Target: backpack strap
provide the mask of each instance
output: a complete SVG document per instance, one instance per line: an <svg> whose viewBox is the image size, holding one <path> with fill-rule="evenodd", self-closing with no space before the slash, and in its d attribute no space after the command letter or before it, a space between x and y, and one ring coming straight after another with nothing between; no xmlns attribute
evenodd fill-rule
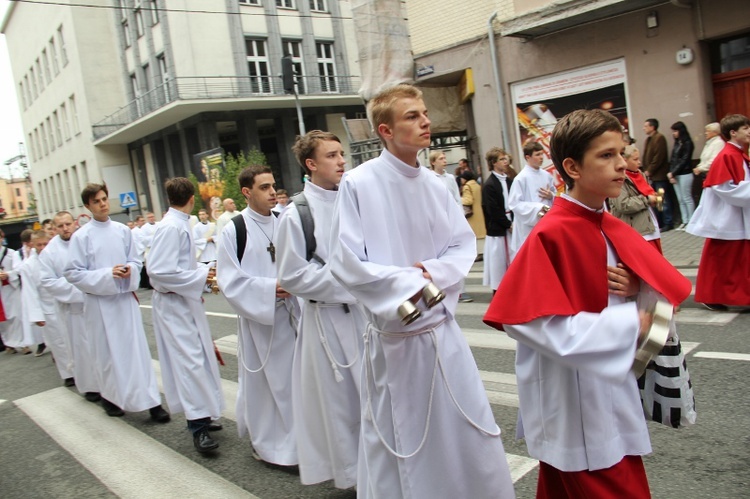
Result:
<svg viewBox="0 0 750 499"><path fill-rule="evenodd" d="M309 204L303 192L299 192L291 197L291 200L297 208L300 218L304 235L306 247L306 257L307 261L314 259L325 266L325 261L315 254L316 246L316 242L314 234L314 221Z"/></svg>
<svg viewBox="0 0 750 499"><path fill-rule="evenodd" d="M232 221L235 227L236 232L237 246L237 255L239 263L241 264L245 250L247 241L247 230L243 215L241 214L233 217Z"/></svg>

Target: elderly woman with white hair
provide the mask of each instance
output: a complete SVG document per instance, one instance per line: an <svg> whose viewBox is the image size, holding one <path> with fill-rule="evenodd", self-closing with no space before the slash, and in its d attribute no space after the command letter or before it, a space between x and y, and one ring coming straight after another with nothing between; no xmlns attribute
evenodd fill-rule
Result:
<svg viewBox="0 0 750 499"><path fill-rule="evenodd" d="M693 169L693 173L696 175L706 174L709 170L712 163L718 154L723 148L725 144L720 132L720 124L717 122L713 122L705 126L705 132L706 142L700 156L700 163Z"/></svg>

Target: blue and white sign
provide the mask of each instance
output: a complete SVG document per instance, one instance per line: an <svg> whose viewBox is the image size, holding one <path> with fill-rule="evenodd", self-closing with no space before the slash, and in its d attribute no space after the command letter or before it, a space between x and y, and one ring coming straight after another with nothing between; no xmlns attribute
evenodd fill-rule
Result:
<svg viewBox="0 0 750 499"><path fill-rule="evenodd" d="M120 203L121 208L129 208L137 206L136 197L135 192L130 192L120 193L119 195Z"/></svg>

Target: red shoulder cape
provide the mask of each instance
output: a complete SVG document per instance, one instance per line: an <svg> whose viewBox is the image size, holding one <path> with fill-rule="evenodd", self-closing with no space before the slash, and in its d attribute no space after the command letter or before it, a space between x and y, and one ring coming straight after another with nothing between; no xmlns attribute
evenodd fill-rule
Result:
<svg viewBox="0 0 750 499"><path fill-rule="evenodd" d="M742 151L736 146L730 143L726 143L723 149L721 150L712 163L706 178L703 184L703 188L719 185L731 180L736 184L745 179L744 163L750 161L747 153Z"/></svg>
<svg viewBox="0 0 750 499"><path fill-rule="evenodd" d="M612 245L624 266L663 295L674 305L678 305L691 293L691 282L681 274L650 244L635 230L609 213L596 213L558 196L552 208L537 225L524 244L503 279L483 319L484 323L501 330L503 324L522 324L541 317L555 315L568 316L583 312L600 313L608 304L608 289L606 244L602 236L602 231Z"/></svg>

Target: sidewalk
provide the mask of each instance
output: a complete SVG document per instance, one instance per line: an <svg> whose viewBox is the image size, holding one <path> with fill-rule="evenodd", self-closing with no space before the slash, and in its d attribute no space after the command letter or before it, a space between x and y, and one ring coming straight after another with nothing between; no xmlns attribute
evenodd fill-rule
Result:
<svg viewBox="0 0 750 499"><path fill-rule="evenodd" d="M662 248L665 256L675 267L697 267L699 263L705 239L701 237L691 235L684 231L672 230L662 234L661 237Z"/></svg>

